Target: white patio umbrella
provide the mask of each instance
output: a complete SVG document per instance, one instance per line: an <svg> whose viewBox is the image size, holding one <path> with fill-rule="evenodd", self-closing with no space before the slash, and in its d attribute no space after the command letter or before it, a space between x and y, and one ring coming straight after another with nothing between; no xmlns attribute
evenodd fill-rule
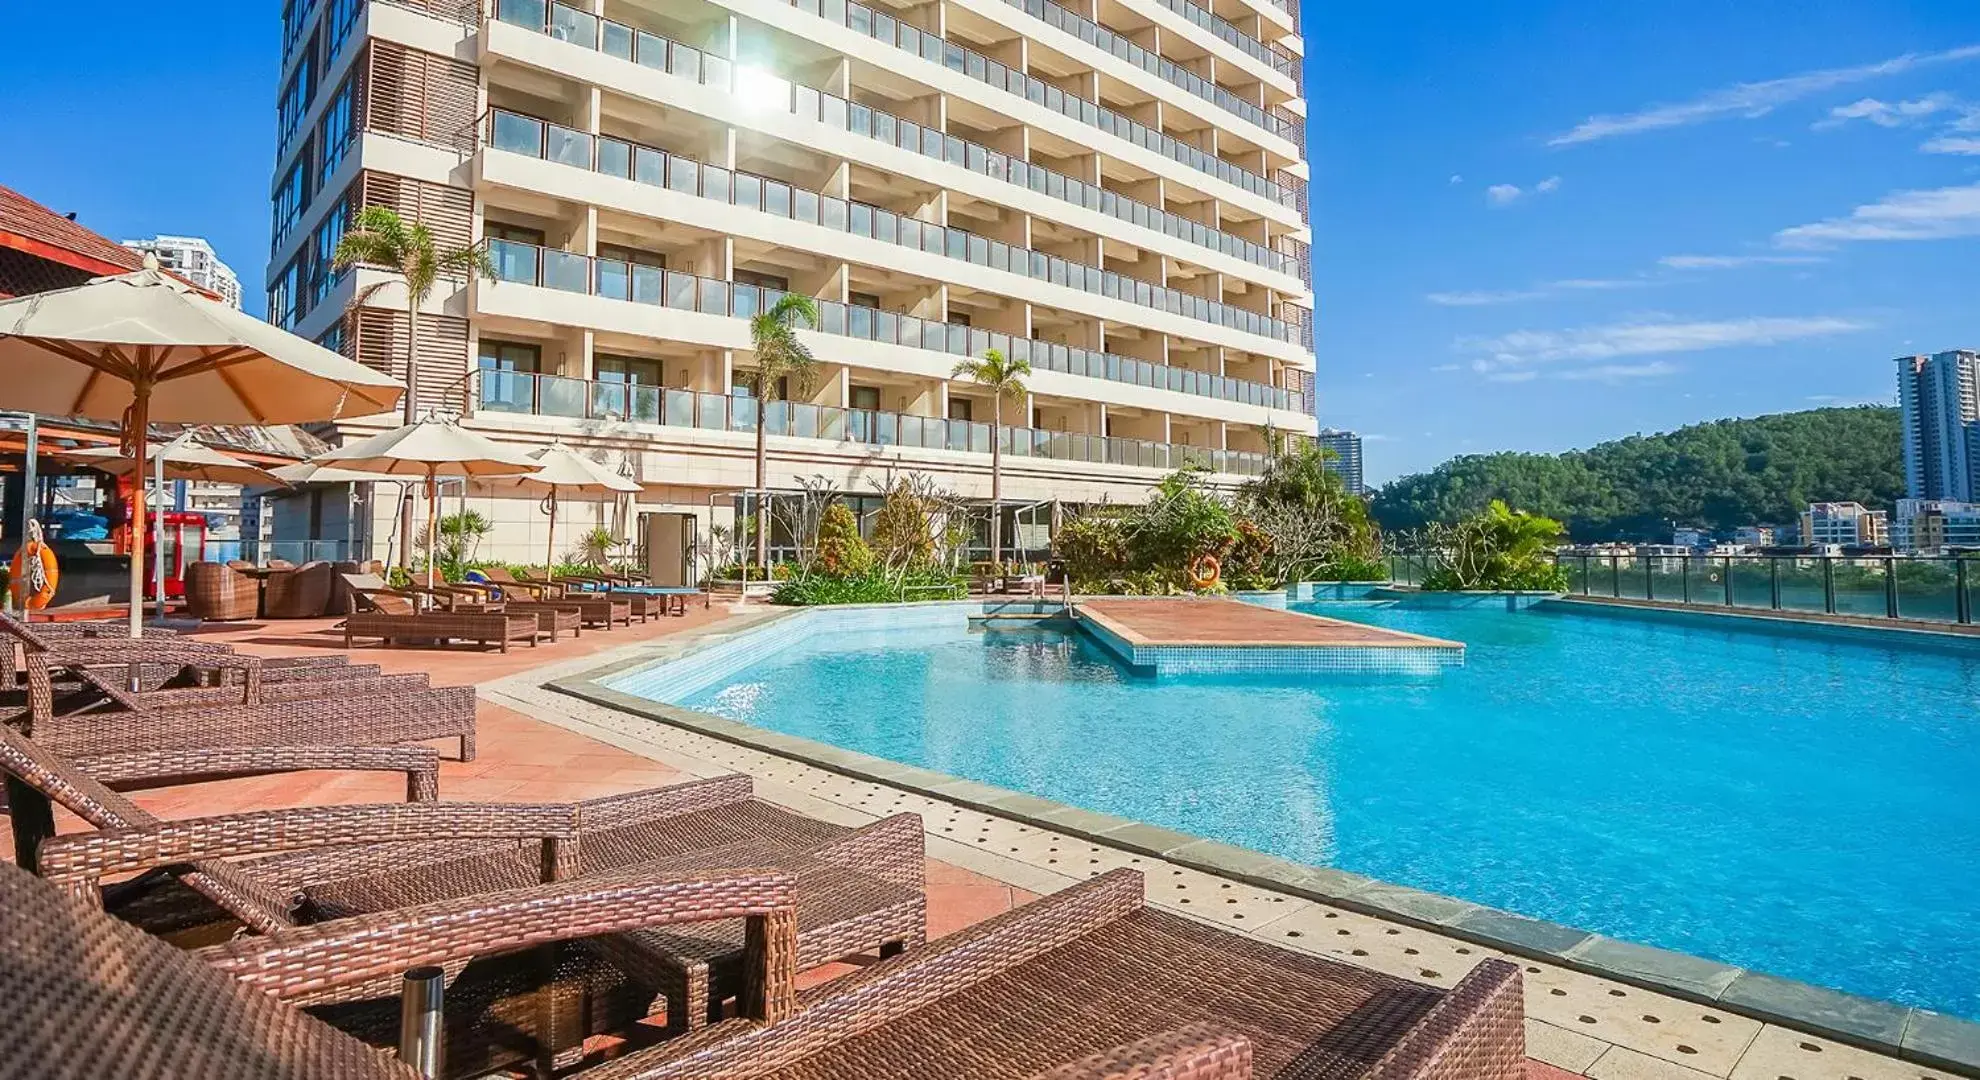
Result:
<svg viewBox="0 0 1980 1080"><path fill-rule="evenodd" d="M184 282L159 271L155 258L147 255L143 271L94 279L84 285L0 301L0 408L122 421L125 453L143 467L149 422L267 425L319 421L391 411L405 392L396 380L203 295ZM133 536L130 633L140 636L144 537L141 528ZM144 508L141 484L133 508L140 522Z"/></svg>
<svg viewBox="0 0 1980 1080"><path fill-rule="evenodd" d="M506 481L524 489L545 492L544 504L549 516L548 540L546 550L546 573L554 572L556 562L554 537L560 496L567 494L615 495L641 491L641 485L608 469L559 441L528 456L539 467L537 471Z"/></svg>
<svg viewBox="0 0 1980 1080"><path fill-rule="evenodd" d="M429 510L427 526L428 545L427 586L432 587L437 513L437 477L511 477L535 471L537 466L522 451L496 442L451 422L428 418L314 457L310 463L397 477L421 477L425 479Z"/></svg>
<svg viewBox="0 0 1980 1080"><path fill-rule="evenodd" d="M145 456L152 464L153 480L161 490L166 479L235 484L245 487L279 486L280 482L267 470L197 442L189 432L168 443L147 445ZM122 447L102 447L65 452L61 456L114 476L133 476L135 485L142 485L146 479L137 473L141 466L135 458L126 455ZM151 533L154 579L163 582L163 514L153 512ZM162 616L164 600L161 590L159 609Z"/></svg>
<svg viewBox="0 0 1980 1080"><path fill-rule="evenodd" d="M317 483L328 484L404 481L403 477L388 475L384 473L352 469L321 463L318 459L282 466L269 470L271 476L290 487Z"/></svg>

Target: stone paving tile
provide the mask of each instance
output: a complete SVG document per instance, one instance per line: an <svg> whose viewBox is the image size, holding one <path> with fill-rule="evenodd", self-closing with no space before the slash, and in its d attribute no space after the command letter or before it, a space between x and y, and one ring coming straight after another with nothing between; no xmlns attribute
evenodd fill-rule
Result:
<svg viewBox="0 0 1980 1080"><path fill-rule="evenodd" d="M1584 1071L1585 1075L1600 1080L1708 1080L1714 1075L1620 1046L1611 1046L1601 1057Z"/></svg>
<svg viewBox="0 0 1980 1080"><path fill-rule="evenodd" d="M1569 1074L1584 1073L1611 1045L1586 1034L1567 1030L1530 1017L1525 1022L1526 1052L1529 1058L1550 1065ZM1528 1080L1534 1080L1530 1071Z"/></svg>
<svg viewBox="0 0 1980 1080"><path fill-rule="evenodd" d="M1528 1015L1671 1063L1720 1076L1726 1076L1761 1028L1760 1021L1583 973L1523 960Z"/></svg>
<svg viewBox="0 0 1980 1080"><path fill-rule="evenodd" d="M1251 935L1276 945L1313 953L1390 974L1449 989L1480 960L1497 955L1494 951L1427 931L1320 904L1312 904L1250 930Z"/></svg>
<svg viewBox="0 0 1980 1080"><path fill-rule="evenodd" d="M1770 1024L1761 1031L1731 1073L1731 1080L1927 1080L1949 1080L1951 1074Z"/></svg>

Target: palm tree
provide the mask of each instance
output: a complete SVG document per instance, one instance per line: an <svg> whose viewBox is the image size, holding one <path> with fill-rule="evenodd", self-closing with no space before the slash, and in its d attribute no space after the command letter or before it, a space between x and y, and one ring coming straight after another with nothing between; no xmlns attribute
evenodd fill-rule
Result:
<svg viewBox="0 0 1980 1080"><path fill-rule="evenodd" d="M965 359L958 362L952 372L952 378L967 378L992 391L993 411L991 426L992 460L992 515L991 530L992 562L1001 565L1001 416L1003 403L1007 397L1015 404L1023 404L1028 392L1023 380L1031 374L1031 367L1026 359L1010 360L999 350L994 348L987 350L982 359Z"/></svg>
<svg viewBox="0 0 1980 1080"><path fill-rule="evenodd" d="M440 250L431 231L419 221L408 223L390 207L374 206L360 210L333 251L333 267L340 271L360 263L392 270L397 279L375 282L356 292L345 313L347 325L373 294L390 284L403 284L407 295L407 350L402 420L409 425L417 420L417 348L419 308L429 296L440 277L466 271L493 280L496 268L484 249L476 245ZM412 508L409 500L400 505L399 565L407 566L412 532Z"/></svg>
<svg viewBox="0 0 1980 1080"><path fill-rule="evenodd" d="M746 378L756 402L755 418L757 513L756 562L768 572L768 516L761 501L767 485L766 412L768 403L776 398L781 383L794 378L801 386L808 384L816 370L816 358L798 336L797 330L815 328L819 318L816 302L809 296L786 293L750 320L750 333L757 366Z"/></svg>

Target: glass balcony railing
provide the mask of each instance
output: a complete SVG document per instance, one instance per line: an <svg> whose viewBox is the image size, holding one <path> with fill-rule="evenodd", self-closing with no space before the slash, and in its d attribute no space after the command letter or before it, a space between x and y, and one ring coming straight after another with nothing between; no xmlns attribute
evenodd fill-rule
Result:
<svg viewBox="0 0 1980 1080"><path fill-rule="evenodd" d="M1034 368L1290 411L1306 411L1305 396L1297 391L1183 368L834 301L818 301L820 334L901 345L961 357L980 357L993 347L1013 359L1025 359ZM782 292L610 259L599 259L502 240L488 240L487 249L499 280L713 315L748 319L776 302Z"/></svg>
<svg viewBox="0 0 1980 1080"><path fill-rule="evenodd" d="M1293 190L1085 100L973 52L846 0L793 0L794 6L882 40L898 48L1000 88L1289 208L1298 206ZM734 89L730 60L547 0L496 0L496 19L701 83ZM771 107L760 86L752 86L749 98L755 107Z"/></svg>
<svg viewBox="0 0 1980 1080"><path fill-rule="evenodd" d="M627 421L666 427L753 433L760 405L767 434L876 447L899 447L990 454L992 434L987 423L779 401L763 404L745 395L725 395L619 382L591 381L555 375L485 369L478 372L476 400L481 411L620 422ZM1258 475L1269 461L1266 455L1140 440L1005 426L998 431L1003 455L1169 470L1194 463L1226 475Z"/></svg>
<svg viewBox="0 0 1980 1080"><path fill-rule="evenodd" d="M928 223L868 204L823 195L749 173L718 168L668 152L607 137L599 137L520 114L492 109L483 131L491 148L606 173L682 193L751 209L1067 287L1281 341L1300 341L1303 331L1293 323L961 230Z"/></svg>
<svg viewBox="0 0 1980 1080"><path fill-rule="evenodd" d="M1268 269L1297 276L1301 271L1299 258L1074 178L943 133L931 133L912 121L801 85L783 84L781 102L767 102L763 86L752 89L752 106L778 108L800 117L930 157L1216 251ZM582 36L575 43L700 83L710 82L707 53L606 20L599 20L598 46ZM541 0L498 0L497 15L505 21L571 40L548 23L549 7ZM1304 191L1296 177L1288 177L1280 202L1303 213ZM565 18L560 25L581 31L582 25ZM720 77L728 78L726 65Z"/></svg>
<svg viewBox="0 0 1980 1080"><path fill-rule="evenodd" d="M1042 80L1011 69L996 61L851 0L788 0L796 8L839 23L879 41L1028 100L1253 193L1289 206L1284 192L1271 181L1166 134L1158 132L1087 99L1068 94Z"/></svg>
<svg viewBox="0 0 1980 1080"><path fill-rule="evenodd" d="M1204 29L1282 74L1289 76L1303 91L1303 78L1298 58L1280 48L1248 35L1229 22L1206 9L1187 0L1159 0L1164 7L1195 25Z"/></svg>
<svg viewBox="0 0 1980 1080"><path fill-rule="evenodd" d="M1162 57L1050 0L1003 0L1007 4L1143 70L1264 130L1285 139L1303 143L1303 126L1291 115L1278 110L1268 110Z"/></svg>

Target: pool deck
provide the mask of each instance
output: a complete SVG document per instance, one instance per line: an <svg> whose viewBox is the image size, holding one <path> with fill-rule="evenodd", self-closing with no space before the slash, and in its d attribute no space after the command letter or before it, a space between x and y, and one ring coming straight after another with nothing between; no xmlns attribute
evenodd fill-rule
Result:
<svg viewBox="0 0 1980 1080"><path fill-rule="evenodd" d="M1395 674L1428 675L1465 662L1462 643L1219 597L1185 598L1107 598L1084 598L1075 604L1076 624L1131 668L1156 675L1203 674Z"/></svg>
<svg viewBox="0 0 1980 1080"><path fill-rule="evenodd" d="M1135 599L1107 598L1080 600L1074 605L1079 617L1096 620L1132 645L1159 647L1236 647L1339 646L1365 648L1461 647L1460 643L1320 616L1265 607L1223 598L1165 598Z"/></svg>
<svg viewBox="0 0 1980 1080"><path fill-rule="evenodd" d="M1260 885L1257 875L1208 870L1192 849L1219 845L1122 819L1107 819L1104 834L1055 828L1011 813L1012 799L1052 820L1056 804L949 778L940 792L908 781L909 767L880 763L901 775L894 783L800 760L768 733L755 746L681 722L656 722L669 706L641 715L550 688L589 680L596 673L661 660L777 616L778 609L753 606L743 614L692 609L689 616L504 654L433 650L357 649L351 658L397 671L427 671L438 685L476 684L481 700L480 757L470 764L443 759L441 791L445 799L539 802L584 798L698 777L740 772L753 776L758 798L820 818L855 825L907 810L921 814L926 831L930 936L938 937L1108 869L1129 865L1146 873L1150 903L1276 945L1448 987L1481 958L1505 954L1476 938L1409 919L1315 900L1301 891ZM1871 1051L1809 1031L1530 956L1519 958L1525 976L1527 1080L1815 1080L1942 1080L1956 1073ZM145 791L135 797L150 810L170 818L290 806L398 800L402 785L381 774L298 773ZM218 629L209 637L264 656L342 651L330 619ZM1980 1076L1980 1045L1943 1048L1972 1065L1958 1071ZM806 985L857 969L843 963L806 973ZM1062 809L1090 826L1098 816Z"/></svg>

